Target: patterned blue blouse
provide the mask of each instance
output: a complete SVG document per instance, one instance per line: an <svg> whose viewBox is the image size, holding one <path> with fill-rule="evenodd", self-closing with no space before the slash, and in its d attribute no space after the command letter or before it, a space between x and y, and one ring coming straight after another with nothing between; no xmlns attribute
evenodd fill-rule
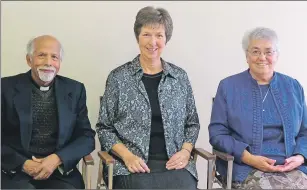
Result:
<svg viewBox="0 0 307 190"><path fill-rule="evenodd" d="M121 142L134 154L148 162L151 122L151 108L148 96L142 80L143 73L138 56L135 59L113 70L109 75L106 84L106 88L102 98L98 121L96 127L97 132L101 145L101 149L105 151L110 151L113 145ZM165 140L167 153L169 158L181 149L184 142L192 143L194 146L198 136L200 125L192 90L187 74L184 70L176 66L161 59L163 68L163 74L158 89L158 94L164 130ZM130 173L122 161L116 160L114 167L114 175L128 175ZM186 167L191 174L197 178L196 166L195 162L191 159Z"/></svg>

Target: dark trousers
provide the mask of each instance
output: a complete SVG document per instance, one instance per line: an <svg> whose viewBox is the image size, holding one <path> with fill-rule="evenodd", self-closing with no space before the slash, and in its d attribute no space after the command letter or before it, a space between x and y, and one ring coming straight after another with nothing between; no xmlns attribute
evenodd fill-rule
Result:
<svg viewBox="0 0 307 190"><path fill-rule="evenodd" d="M151 161L147 164L151 170L151 173L137 173L126 175L114 176L113 181L113 188L116 189L193 189L197 189L197 179L193 176L186 169L174 170L168 170L164 169L166 161Z"/></svg>
<svg viewBox="0 0 307 190"><path fill-rule="evenodd" d="M53 174L47 179L45 180L33 180L31 177L24 173L19 173L14 176L10 176L2 172L1 173L1 189L74 189L78 188L79 189L81 187L76 187L69 183L58 178Z"/></svg>

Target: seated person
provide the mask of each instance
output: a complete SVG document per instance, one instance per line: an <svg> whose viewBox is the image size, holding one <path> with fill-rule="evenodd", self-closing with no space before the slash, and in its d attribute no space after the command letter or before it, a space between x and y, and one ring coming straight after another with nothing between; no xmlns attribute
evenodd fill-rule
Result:
<svg viewBox="0 0 307 190"><path fill-rule="evenodd" d="M84 188L84 183L81 175L76 166L82 157L91 153L95 147L94 141L95 131L91 127L88 117L86 102L86 93L84 85L81 83L65 77L57 75L63 55L63 50L59 41L53 37L45 35L46 36L40 36L30 41L27 47L27 54L26 59L31 71L13 76L2 78L1 85L1 136L2 140L1 145L1 187L5 189L32 189L37 188L60 189Z"/></svg>
<svg viewBox="0 0 307 190"><path fill-rule="evenodd" d="M196 164L191 158L191 152L198 136L199 130L199 121L191 86L185 71L179 67L165 61L160 57L165 45L171 38L173 27L172 20L168 12L162 8L145 7L138 12L134 26L134 31L141 53L131 61L113 70L108 77L105 92L102 98L100 111L96 129L103 150L108 152L112 150L122 158L115 157L113 189L154 189L158 188L169 189L196 189L197 181Z"/></svg>
<svg viewBox="0 0 307 190"><path fill-rule="evenodd" d="M268 28L259 27L247 32L243 39L242 44L246 57L249 68L245 71L235 75L226 78L221 81L218 87L212 110L211 121L209 127L210 143L216 149L234 156L233 174L232 178L233 180L232 187L236 189L307 189L307 164L306 160L307 156L307 115L306 102L303 89L298 81L290 77L275 71L274 70L279 55L278 46L278 39L275 31ZM227 169L227 163L219 159L216 162L217 170L225 180Z"/></svg>

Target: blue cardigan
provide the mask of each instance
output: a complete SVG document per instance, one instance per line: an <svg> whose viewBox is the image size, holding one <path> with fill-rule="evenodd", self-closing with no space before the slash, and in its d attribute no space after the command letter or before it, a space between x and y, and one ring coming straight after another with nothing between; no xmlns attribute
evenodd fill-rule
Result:
<svg viewBox="0 0 307 190"><path fill-rule="evenodd" d="M251 154L258 155L262 155L263 130L262 115L262 98L260 92L260 88L256 80L253 79L248 70L243 72L226 78L221 81L219 85L213 106L209 127L210 143L216 149L227 153L234 156L233 175L232 177L233 181L243 182L249 174L254 168L243 163L241 159L242 153L246 148ZM305 163L299 169L307 174L307 165L306 161L307 155L307 111L303 88L298 81L290 77L274 71L274 75L270 83L273 99L280 114L283 126L286 157L289 157L295 154L302 154L305 158ZM227 172L227 162L218 159L216 164L217 170L222 176L226 176Z"/></svg>

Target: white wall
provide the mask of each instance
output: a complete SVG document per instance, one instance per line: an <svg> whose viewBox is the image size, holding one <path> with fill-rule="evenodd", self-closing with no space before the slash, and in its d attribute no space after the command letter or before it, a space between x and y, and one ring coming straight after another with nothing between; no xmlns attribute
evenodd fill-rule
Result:
<svg viewBox="0 0 307 190"><path fill-rule="evenodd" d="M164 7L169 11L173 19L174 25L173 36L164 53L163 58L180 66L187 71L193 87L201 124L201 129L197 146L210 150L207 128L210 116L211 98L215 93L219 81L226 76L240 72L248 67L241 47L241 38L246 30L258 26L270 27L276 30L280 39L281 54L276 70L290 75L299 80L307 90L307 81L305 75L307 71L307 55L306 51L307 37L307 2L178 2L128 2L57 2L2 2L1 33L1 76L8 76L27 71L28 67L25 60L26 44L30 38L44 34L51 34L57 37L63 44L65 51L65 55L60 74L82 81L86 85L88 100L89 115L93 129L97 121L99 106L99 96L103 94L106 78L109 72L116 67L134 58L139 53L133 31L133 25L137 11L144 6L151 5ZM198 169L200 178L199 187L204 189L206 182L206 163L199 158ZM94 185L96 182L98 161L92 177ZM93 154L97 160L96 150ZM97 140L97 151L100 145Z"/></svg>

